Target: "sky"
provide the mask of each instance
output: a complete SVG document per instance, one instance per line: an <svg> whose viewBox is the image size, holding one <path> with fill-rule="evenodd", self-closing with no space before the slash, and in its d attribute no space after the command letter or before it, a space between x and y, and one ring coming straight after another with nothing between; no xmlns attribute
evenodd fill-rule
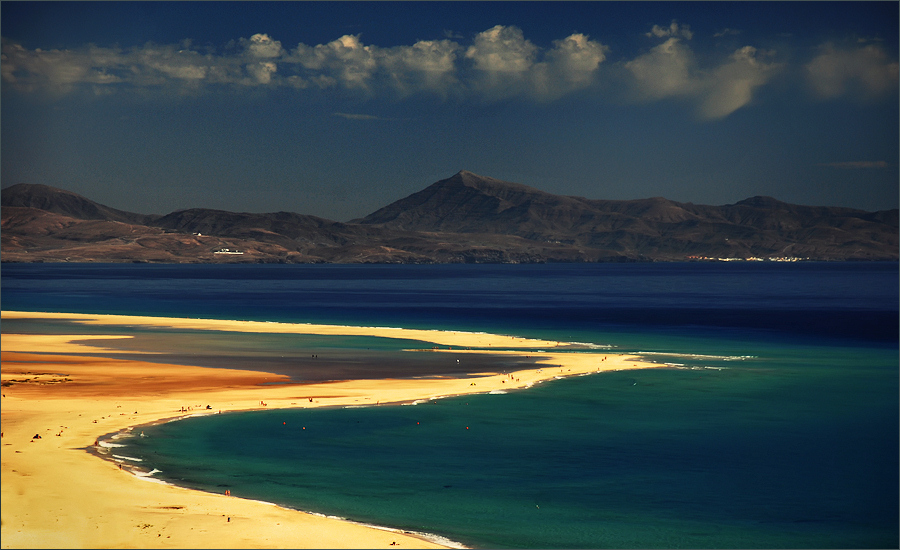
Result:
<svg viewBox="0 0 900 550"><path fill-rule="evenodd" d="M556 194L618 200L658 197L697 204L724 205L762 194L790 203L878 210L898 208L898 103L898 2L146 2L4 2L0 3L0 184L35 183L67 189L117 209L158 215L195 206L241 212L292 211L344 222L361 217L462 170L531 186Z"/></svg>

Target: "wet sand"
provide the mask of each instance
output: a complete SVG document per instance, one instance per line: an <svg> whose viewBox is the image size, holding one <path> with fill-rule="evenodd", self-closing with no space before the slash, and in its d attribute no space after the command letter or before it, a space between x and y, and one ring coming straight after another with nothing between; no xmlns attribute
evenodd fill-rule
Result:
<svg viewBox="0 0 900 550"><path fill-rule="evenodd" d="M216 321L138 317L59 314L61 318L99 325L166 326L171 328L260 332L369 335L420 340L447 347L499 348L495 351L453 349L453 358L489 357L500 365L534 365L511 372L490 370L462 375L433 374L417 378L386 377L300 384L284 374L243 369L214 368L119 358L120 349L93 346L113 336L2 334L2 534L2 548L49 547L318 548L442 547L418 536L300 512L265 503L160 484L120 468L115 461L97 459L95 443L107 434L181 416L232 411L294 407L369 405L425 400L437 397L525 387L549 379L601 371L656 366L625 356L579 353L529 353L531 347L556 347L556 343L493 335L449 332ZM49 314L2 313L3 319L44 318ZM444 349L434 357L445 356L450 350Z"/></svg>

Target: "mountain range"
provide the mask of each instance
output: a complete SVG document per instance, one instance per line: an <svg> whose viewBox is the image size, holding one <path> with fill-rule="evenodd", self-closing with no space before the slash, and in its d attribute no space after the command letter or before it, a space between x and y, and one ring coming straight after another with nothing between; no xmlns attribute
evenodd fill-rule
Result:
<svg viewBox="0 0 900 550"><path fill-rule="evenodd" d="M898 209L870 212L847 208L792 205L769 197L755 197L725 206L696 205L657 198L634 200L599 200L551 194L531 187L462 171L365 216L345 223L293 212L241 213L199 208L178 211L165 215L138 214L114 209L68 191L38 184L18 184L2 190L2 261L7 262L125 262L215 263L234 262L313 263L498 263L638 261L678 261L719 258L739 259L898 260Z"/></svg>

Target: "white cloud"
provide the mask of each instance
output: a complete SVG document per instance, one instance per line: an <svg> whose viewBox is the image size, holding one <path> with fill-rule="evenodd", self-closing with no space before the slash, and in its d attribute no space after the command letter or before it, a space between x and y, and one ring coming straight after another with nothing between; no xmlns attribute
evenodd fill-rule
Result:
<svg viewBox="0 0 900 550"><path fill-rule="evenodd" d="M106 93L129 89L201 92L210 86L317 88L340 88L403 96L425 92L445 97L477 97L489 100L510 97L525 97L547 101L590 85L606 55L607 47L578 32L555 42L548 50L529 42L518 27L498 25L476 35L468 46L452 39L429 40L387 48L364 44L358 35L346 35L324 44L308 45L302 43L289 50L267 34L260 33L230 42L223 52L195 50L188 39L179 44L159 45L150 43L128 49L84 47L67 50L29 50L18 44L4 40L2 47L2 80L13 88L24 91L43 91L58 95L81 89L106 89Z"/></svg>
<svg viewBox="0 0 900 550"><path fill-rule="evenodd" d="M193 81L205 79L209 75L210 67L210 61L197 52L186 50L177 50L175 46L161 46L147 45L140 49L123 55L118 59L128 65L132 75L139 75L151 79L155 76L180 80ZM105 65L116 66L115 62L111 60ZM128 77L124 75L123 80Z"/></svg>
<svg viewBox="0 0 900 550"><path fill-rule="evenodd" d="M189 41L167 45L147 44L127 49L86 46L69 50L30 50L4 39L2 47L2 81L11 88L26 91L49 91L59 95L81 89L99 95L128 90L200 93L221 87L287 88L296 90L339 89L398 97L424 93L440 96L489 101L516 97L548 102L597 84L610 49L580 32L553 41L549 47L540 47L526 38L521 28L497 25L475 35L467 45L457 36L384 48L363 43L359 35L345 35L327 43L315 45L300 44L287 48L268 34L260 33L233 41L222 51L195 49ZM646 35L661 39L661 43L631 60L623 59L615 65L626 73L632 101L653 101L674 97L693 102L700 117L711 119L722 118L751 102L757 89L767 83L779 67L767 61L767 54L748 46L702 68L687 41L693 36L689 26L673 21L667 27L655 26ZM822 60L812 63L811 73L821 74Z"/></svg>
<svg viewBox="0 0 900 550"><path fill-rule="evenodd" d="M554 41L551 49L544 51L526 39L520 29L498 25L477 35L473 44L465 51L465 58L472 62L473 76L469 84L477 92L490 99L523 95L541 101L551 100L591 84L601 63L605 60L608 47L589 39L585 34L575 33L563 39Z"/></svg>
<svg viewBox="0 0 900 550"><path fill-rule="evenodd" d="M624 64L632 79L633 101L652 101L668 98L681 98L695 101L697 115L705 119L720 119L749 104L756 89L767 83L780 67L762 60L769 52L758 52L753 46L746 46L737 50L727 59L712 67L699 67L692 49L677 36L673 36L644 54ZM674 21L668 29L655 26L650 34L661 37L685 32Z"/></svg>
<svg viewBox="0 0 900 550"><path fill-rule="evenodd" d="M820 54L804 67L809 84L817 96L823 99L829 99L850 95L858 98L869 99L897 89L898 80L898 63L889 58L886 52L877 45L873 44L854 49L841 49L829 43L820 47Z"/></svg>
<svg viewBox="0 0 900 550"><path fill-rule="evenodd" d="M411 46L400 46L379 50L379 61L391 85L402 94L408 94L420 91L431 91L444 95L459 84L456 74L458 53L461 49L460 45L450 40L440 40L438 41L420 41Z"/></svg>
<svg viewBox="0 0 900 550"><path fill-rule="evenodd" d="M733 53L729 61L715 69L705 83L705 88L698 111L703 118L710 119L720 119L751 102L755 89L765 84L779 68L776 64L762 62L759 58L759 52L751 46L746 46Z"/></svg>
<svg viewBox="0 0 900 550"><path fill-rule="evenodd" d="M679 25L674 19L668 27L662 27L658 25L653 26L650 32L646 33L646 36L651 37L663 38L678 37L682 37L689 40L694 36L688 25Z"/></svg>
<svg viewBox="0 0 900 550"><path fill-rule="evenodd" d="M689 94L695 91L698 84L693 74L695 62L694 57L690 49L682 43L680 39L674 37L655 47L649 52L626 63L625 67L630 71L635 81L638 99L647 100L653 100L673 96Z"/></svg>
<svg viewBox="0 0 900 550"><path fill-rule="evenodd" d="M356 88L367 89L371 78L377 67L375 48L362 44L358 36L350 35L345 35L331 42L311 47L303 44L299 44L288 61L296 61L304 69L320 73L314 76L313 81L324 88L341 84L349 88Z"/></svg>
<svg viewBox="0 0 900 550"><path fill-rule="evenodd" d="M245 48L247 55L254 58L276 58L281 56L284 52L280 41L273 40L266 34L254 34L249 40L241 38L240 42Z"/></svg>
<svg viewBox="0 0 900 550"><path fill-rule="evenodd" d="M50 87L63 94L78 84L109 84L118 80L115 75L107 72L108 66L95 62L95 58L108 60L117 56L92 47L86 48L80 51L54 50L45 51L40 48L30 51L18 44L4 42L0 59L3 80L27 91L31 91L45 87Z"/></svg>
<svg viewBox="0 0 900 550"><path fill-rule="evenodd" d="M522 73L528 70L533 64L535 55L538 48L524 37L522 31L515 27L509 27L498 25L477 35L474 40L474 44L467 49L465 57L473 60L476 69L490 73Z"/></svg>
<svg viewBox="0 0 900 550"><path fill-rule="evenodd" d="M247 70L257 83L262 84L269 84L272 80L272 76L277 70L277 65L273 62L268 61L264 62L259 62L247 65Z"/></svg>
<svg viewBox="0 0 900 550"><path fill-rule="evenodd" d="M547 54L545 63L554 69L554 72L566 81L575 84L586 84L600 65L606 58L606 54L609 48L597 42L589 40L588 36L581 34L574 34L564 39L554 41L554 47Z"/></svg>

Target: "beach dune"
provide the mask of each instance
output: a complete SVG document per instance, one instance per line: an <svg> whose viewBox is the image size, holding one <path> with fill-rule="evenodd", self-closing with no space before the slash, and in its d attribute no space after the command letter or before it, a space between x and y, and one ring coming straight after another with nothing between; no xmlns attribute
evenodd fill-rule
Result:
<svg viewBox="0 0 900 550"><path fill-rule="evenodd" d="M315 515L231 495L215 494L164 484L134 468L103 445L110 435L147 424L201 414L293 407L369 405L410 402L444 396L523 388L549 379L612 370L656 366L628 356L565 352L541 353L536 368L509 373L485 373L464 378L440 377L338 381L309 384L293 383L287 376L257 371L211 368L111 358L108 349L90 344L91 339L110 339L114 336L2 334L2 548L92 547L193 548L432 548L452 545L452 541L428 540L422 536ZM528 348L554 347L557 343L495 335L449 332L139 317L3 312L2 319L53 318L103 325L164 326L191 329L318 334L354 334L423 340L446 346L495 348L477 353L524 354Z"/></svg>

